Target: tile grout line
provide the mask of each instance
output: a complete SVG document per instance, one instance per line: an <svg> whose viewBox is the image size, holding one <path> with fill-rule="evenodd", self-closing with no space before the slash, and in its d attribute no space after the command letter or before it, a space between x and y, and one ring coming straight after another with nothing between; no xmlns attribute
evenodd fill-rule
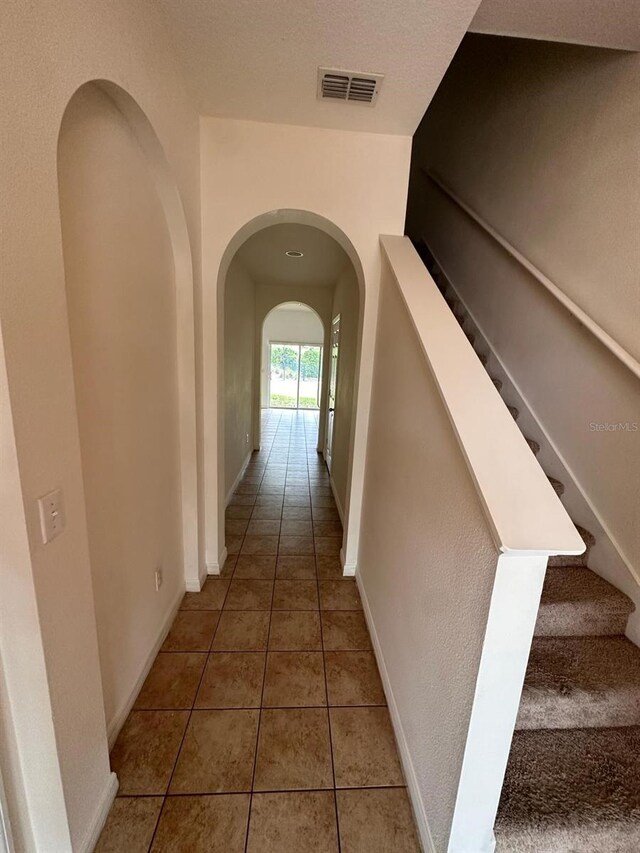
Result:
<svg viewBox="0 0 640 853"><path fill-rule="evenodd" d="M335 766L332 737L327 677L323 626L318 573L317 558L315 547L315 530L313 522L313 510L311 507L313 543L314 541L314 561L316 569L316 582L318 601L318 614L320 629L320 639L322 650L322 661L325 691L327 720L329 743L333 784L333 795L337 845L338 853L341 853L341 848L340 829L337 798ZM308 446L306 439L306 430L305 432L305 442L307 453L307 471L309 476ZM310 497L310 506L312 507L311 495Z"/></svg>
<svg viewBox="0 0 640 853"><path fill-rule="evenodd" d="M254 757L251 782L251 788L249 796L249 804L246 829L244 851L247 853L249 840L252 809L258 753L261 722L268 661L268 655L273 609L273 603L275 592L275 574L272 587L271 606L269 613L269 624L267 634L261 693L255 744ZM282 419L282 415L280 415L273 441L270 447L265 468L266 472L280 424ZM278 538L278 546L276 554L276 567L278 557L280 536ZM280 525L282 522L282 510L281 508ZM264 480L264 472L261 481Z"/></svg>
<svg viewBox="0 0 640 853"><path fill-rule="evenodd" d="M150 793L122 795L119 799L177 799L195 797L213 797L236 796L250 794L250 790L220 791L213 792L205 790L201 791L168 794L154 794ZM336 790L340 791L398 790L406 790L407 786L403 784L393 785L346 786ZM261 794L297 793L304 792L330 792L332 788L322 788L314 787L311 788L271 789L255 792Z"/></svg>
<svg viewBox="0 0 640 853"><path fill-rule="evenodd" d="M203 669L195 691L186 724L167 785L165 793L162 796L163 800L149 845L148 852L152 849L155 840L171 785L184 744L200 689L206 672L216 634L218 630L235 571L235 566L235 562L229 578L229 582L219 611L219 617L212 635ZM246 529L242 541L243 542L246 535ZM236 563L238 555L235 555Z"/></svg>
<svg viewBox="0 0 640 853"><path fill-rule="evenodd" d="M185 727L167 785L162 804L150 842L148 850L151 851L162 817L169 792L187 734L192 717L199 691L202 684L209 660L214 639L218 630L224 607L231 585L231 578L230 578L219 613L220 614L210 640L207 656L197 687L194 693L191 706Z"/></svg>
<svg viewBox="0 0 640 853"><path fill-rule="evenodd" d="M234 560L221 606L217 608L193 608L193 610L203 612L219 611L219 616L207 650L195 650L207 656L189 708L142 708L138 711L152 711L189 712L165 792L160 794L129 794L122 797L152 797L162 800L148 849L152 848L157 836L168 798L250 793L245 840L245 853L248 849L251 815L256 773L261 720L264 702L275 596L275 583L280 552L286 493L288 488L294 492L303 490L299 481L303 479L302 470L306 470L306 490L311 522L311 534L315 572L317 608L308 610L297 610L293 612L317 612L320 634L320 650L322 654L325 705L311 705L273 706L279 710L290 710L304 708L326 708L333 786L338 852L341 848L334 757L333 750L326 664L326 652L320 595L320 578L318 572L318 556L316 552L313 501L311 491L311 462L309 452L310 421L303 415L301 425L279 413L277 426L271 433L271 439L265 464L257 463L262 472L258 479L258 467L251 470L251 480L259 480L256 492L252 494L251 512L237 552L231 556ZM226 608L239 558L257 506L262 489L273 456L279 467L284 467L284 487L280 509L280 526L276 551L268 629L266 642L260 704L259 708L243 706L235 708L223 707L196 708L196 703L211 659L214 654L213 647L223 613L241 612L246 607L236 611ZM251 791L169 792L178 765L195 710L210 711L259 710L251 785ZM295 793L305 791L328 791L332 788L302 788L286 790L267 791L263 793ZM284 448L282 441L287 431L287 457L284 466L280 465ZM323 478L319 477L320 467L314 470L315 488L322 488ZM194 654L194 649L169 651L167 654ZM401 788L405 786L362 786L365 791L368 787L387 788ZM304 446L304 464L300 465L302 446ZM262 612L259 608L249 608L249 612ZM337 707L375 707L370 705L346 706ZM291 649L291 653L300 653L301 649ZM314 414L315 428L317 432L317 415ZM235 653L244 653L248 650L238 649ZM297 482L289 482L290 475ZM346 612L341 608L335 612ZM294 558L299 555L286 555ZM293 508L299 504L292 503Z"/></svg>

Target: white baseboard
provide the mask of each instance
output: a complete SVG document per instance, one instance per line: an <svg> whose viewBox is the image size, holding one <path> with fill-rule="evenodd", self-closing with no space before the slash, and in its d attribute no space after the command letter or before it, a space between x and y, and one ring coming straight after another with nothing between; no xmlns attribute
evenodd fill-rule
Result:
<svg viewBox="0 0 640 853"><path fill-rule="evenodd" d="M423 802L420 794L417 778L402 725L398 708L393 693L390 680L380 642L376 631L361 575L355 575L362 602L364 614L371 638L374 652L378 666L403 769L421 843L424 853L436 853Z"/></svg>
<svg viewBox="0 0 640 853"><path fill-rule="evenodd" d="M185 584L185 588L187 592L199 592L201 591L207 576L208 572L205 570L204 574L200 575L199 580L187 580Z"/></svg>
<svg viewBox="0 0 640 853"><path fill-rule="evenodd" d="M204 568L198 570L198 579L186 579L185 584L186 591L191 592L199 592L201 591L207 576L207 568L205 564Z"/></svg>
<svg viewBox="0 0 640 853"><path fill-rule="evenodd" d="M343 574L346 576L355 576L357 571L357 565L355 562L349 563L346 562L344 548L340 548L340 559L343 570Z"/></svg>
<svg viewBox="0 0 640 853"><path fill-rule="evenodd" d="M247 454L242 464L238 474L228 492L225 501L225 507L227 507L234 493L245 473L247 467L253 452L251 449Z"/></svg>
<svg viewBox="0 0 640 853"><path fill-rule="evenodd" d="M99 801L97 809L83 840L78 847L79 853L93 853L101 833L118 790L119 784L117 776L114 772L111 772Z"/></svg>
<svg viewBox="0 0 640 853"><path fill-rule="evenodd" d="M107 725L107 733L109 749L111 750L124 723L140 691L160 648L166 637L173 622L184 596L184 589L181 589L166 612L156 639L148 653L141 671L129 693Z"/></svg>
<svg viewBox="0 0 640 853"><path fill-rule="evenodd" d="M330 475L330 484L333 495L341 522L344 527L344 509L336 488L335 482L332 475Z"/></svg>
<svg viewBox="0 0 640 853"><path fill-rule="evenodd" d="M206 566L208 575L220 575L222 569L225 563L228 556L228 552L226 546L224 546L218 558L218 562L208 562Z"/></svg>

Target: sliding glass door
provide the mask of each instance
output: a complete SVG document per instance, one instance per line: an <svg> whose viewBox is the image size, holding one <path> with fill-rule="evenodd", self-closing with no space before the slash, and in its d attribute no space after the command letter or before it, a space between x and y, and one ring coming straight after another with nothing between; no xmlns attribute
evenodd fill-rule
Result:
<svg viewBox="0 0 640 853"><path fill-rule="evenodd" d="M320 401L320 380L322 368L322 347L315 345L280 343L270 343L269 386L269 407L274 408L287 408L318 409Z"/></svg>

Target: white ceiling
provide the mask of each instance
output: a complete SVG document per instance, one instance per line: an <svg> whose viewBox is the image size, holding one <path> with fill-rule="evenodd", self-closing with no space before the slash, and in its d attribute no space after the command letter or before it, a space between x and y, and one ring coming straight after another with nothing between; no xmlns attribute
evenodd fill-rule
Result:
<svg viewBox="0 0 640 853"><path fill-rule="evenodd" d="M469 28L472 32L495 34L573 43L629 50L640 51L640 0L557 0L483 0Z"/></svg>
<svg viewBox="0 0 640 853"><path fill-rule="evenodd" d="M166 15L179 52L196 91L202 114L272 122L407 135L413 134L472 19L481 0L292 0L158 0ZM385 78L375 107L316 100L317 69L320 65L357 71L383 73Z"/></svg>
<svg viewBox="0 0 640 853"><path fill-rule="evenodd" d="M324 232L311 226L295 223L281 223L266 228L251 236L240 248L235 256L257 283L272 285L285 284L298 284L304 286L332 286L349 260L341 246L331 237ZM302 258L288 258L285 253L289 250L304 252Z"/></svg>

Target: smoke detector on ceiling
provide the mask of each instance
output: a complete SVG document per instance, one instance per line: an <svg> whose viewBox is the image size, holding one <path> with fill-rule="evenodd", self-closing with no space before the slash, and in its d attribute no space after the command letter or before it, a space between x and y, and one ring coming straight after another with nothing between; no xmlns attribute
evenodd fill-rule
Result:
<svg viewBox="0 0 640 853"><path fill-rule="evenodd" d="M318 86L317 93L318 99L340 101L369 106L373 106L377 99L384 75L379 74L349 71L318 67Z"/></svg>

